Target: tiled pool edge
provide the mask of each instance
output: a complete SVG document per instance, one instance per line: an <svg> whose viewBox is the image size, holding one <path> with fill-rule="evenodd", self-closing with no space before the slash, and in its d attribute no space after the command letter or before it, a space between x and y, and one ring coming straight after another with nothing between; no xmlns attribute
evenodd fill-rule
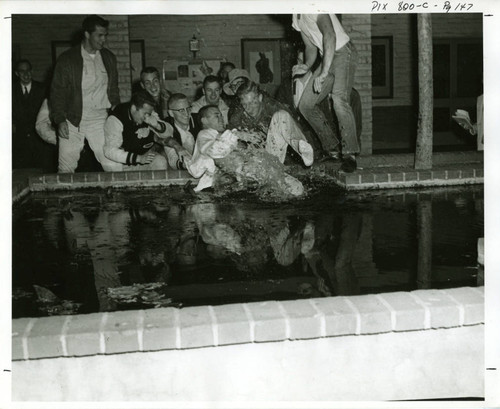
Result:
<svg viewBox="0 0 500 409"><path fill-rule="evenodd" d="M365 170L361 170L348 174L336 171L332 168L325 168L326 172L332 175L336 184L349 191L375 189L388 189L478 184L484 183L484 171L480 163L466 169L442 168L430 170L396 169L373 168ZM178 185L184 185L190 181L196 184L196 179L192 178L186 171L169 170L163 171L99 172L90 173L54 174L39 175L29 178L29 187L12 197L14 203L32 191L69 190L82 188L137 187L144 187Z"/></svg>
<svg viewBox="0 0 500 409"><path fill-rule="evenodd" d="M187 171L175 170L165 170L161 171L139 171L117 172L101 172L49 174L31 177L29 179L29 185L30 191L63 190L101 187L99 188L118 187L164 186L173 185L183 185L190 181L196 181L196 179L192 178Z"/></svg>
<svg viewBox="0 0 500 409"><path fill-rule="evenodd" d="M353 335L363 335L451 328L484 324L484 287L464 287L444 290L421 290L373 295L331 297L289 301L279 301L182 308L165 308L68 316L14 319L12 326L12 357L14 361L48 358L108 355L120 353L186 349L243 344L313 339Z"/></svg>
<svg viewBox="0 0 500 409"><path fill-rule="evenodd" d="M349 191L376 189L390 189L424 187L438 187L477 184L484 184L484 172L481 165L477 168L473 167L468 169L444 168L429 170L423 170L405 169L401 170L371 169L367 171L360 171L350 174L342 173L334 175L336 184Z"/></svg>

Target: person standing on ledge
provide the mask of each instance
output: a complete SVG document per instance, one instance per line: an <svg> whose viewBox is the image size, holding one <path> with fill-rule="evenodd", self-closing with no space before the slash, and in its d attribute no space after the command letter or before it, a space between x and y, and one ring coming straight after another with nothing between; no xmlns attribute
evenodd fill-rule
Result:
<svg viewBox="0 0 500 409"><path fill-rule="evenodd" d="M292 70L292 77L304 75L311 70L319 52L322 58L321 63L313 73L306 85L298 106L300 111L316 133L327 155L332 159L340 159L338 142L333 131L320 107L320 103L331 94L335 112L338 118L342 144L342 163L341 170L348 172L353 172L357 166L355 155L359 154L360 149L356 136L356 127L354 115L349 102L357 61L357 51L335 14L293 14L292 28L300 32L305 46L305 58L304 63L295 65Z"/></svg>
<svg viewBox="0 0 500 409"><path fill-rule="evenodd" d="M56 125L59 142L58 173L74 173L86 138L95 156L105 171L115 171L121 169L121 165L106 158L103 151L104 141L104 124L108 114L108 110L120 103L118 84L118 77L116 57L112 52L104 47L108 32L109 22L95 14L84 18L82 25L84 37L82 43L61 54L57 60L52 82L49 102L52 119Z"/></svg>

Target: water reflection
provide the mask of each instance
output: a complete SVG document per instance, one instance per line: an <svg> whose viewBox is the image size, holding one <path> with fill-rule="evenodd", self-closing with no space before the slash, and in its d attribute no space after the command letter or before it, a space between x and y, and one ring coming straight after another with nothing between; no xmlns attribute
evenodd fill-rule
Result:
<svg viewBox="0 0 500 409"><path fill-rule="evenodd" d="M84 306L79 312L106 311L154 306L211 304L244 301L330 296L476 284L476 239L482 236L482 196L459 193L450 199L442 200L427 196L394 202L394 198L360 197L333 205L328 196L317 202L284 207L243 203L229 204L176 202L156 199L153 192L131 200L123 196L111 198L104 195L88 196L82 202L77 199L48 199L38 201L28 216L18 217L14 221L13 266L14 293L27 300L32 284L46 288L60 300L72 300ZM18 307L14 304L14 313L36 315L34 308ZM35 233L41 223L41 233Z"/></svg>

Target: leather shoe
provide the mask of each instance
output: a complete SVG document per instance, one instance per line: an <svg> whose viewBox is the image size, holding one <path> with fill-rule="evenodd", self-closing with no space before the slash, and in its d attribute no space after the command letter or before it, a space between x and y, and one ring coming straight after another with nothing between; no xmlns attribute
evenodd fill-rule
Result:
<svg viewBox="0 0 500 409"><path fill-rule="evenodd" d="M351 155L346 155L348 156L343 157L342 166L341 164L340 170L347 173L351 173L355 171L357 168L357 163L355 157Z"/></svg>

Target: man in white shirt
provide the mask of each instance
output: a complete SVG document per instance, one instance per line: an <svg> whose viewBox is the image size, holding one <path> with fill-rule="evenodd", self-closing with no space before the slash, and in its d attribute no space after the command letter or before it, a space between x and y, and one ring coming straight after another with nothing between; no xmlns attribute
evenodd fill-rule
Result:
<svg viewBox="0 0 500 409"><path fill-rule="evenodd" d="M319 105L326 98L331 94L335 112L337 116L342 140L342 157L343 161L341 169L349 173L356 169L356 162L355 155L359 154L360 148L357 140L355 118L349 102L357 61L357 52L337 17L333 14L294 14L292 25L294 29L300 32L305 46L305 56L304 63L295 65L292 70L292 76L301 76L310 72L319 52L322 61L306 85L299 103L299 109L316 133L326 154L335 160L339 154L339 149L335 134Z"/></svg>
<svg viewBox="0 0 500 409"><path fill-rule="evenodd" d="M207 105L200 110L200 120L203 128L198 134L192 159L187 165L187 169L192 176L196 178L201 178L197 186L193 191L197 192L205 188L212 186L216 169L215 159L224 158L237 146L237 137L228 130L224 132L225 128L223 116L217 106L213 105Z"/></svg>
<svg viewBox="0 0 500 409"><path fill-rule="evenodd" d="M92 15L85 18L82 24L84 35L82 43L61 54L57 60L52 81L49 105L52 120L56 123L59 140L59 156L58 173L73 173L77 167L78 161L86 139L96 158L100 163L105 171L111 171L120 170L121 165L106 158L103 151L104 141L104 124L108 115L108 110L120 103L118 84L117 62L114 54L104 46L108 33L109 22L98 16Z"/></svg>
<svg viewBox="0 0 500 409"><path fill-rule="evenodd" d="M224 121L224 125L227 125L228 119L229 106L225 103L221 97L222 88L219 77L210 75L204 78L202 89L203 91L203 96L197 100L192 104L192 113L198 113L201 108L207 105L214 105L218 107L223 116Z"/></svg>

